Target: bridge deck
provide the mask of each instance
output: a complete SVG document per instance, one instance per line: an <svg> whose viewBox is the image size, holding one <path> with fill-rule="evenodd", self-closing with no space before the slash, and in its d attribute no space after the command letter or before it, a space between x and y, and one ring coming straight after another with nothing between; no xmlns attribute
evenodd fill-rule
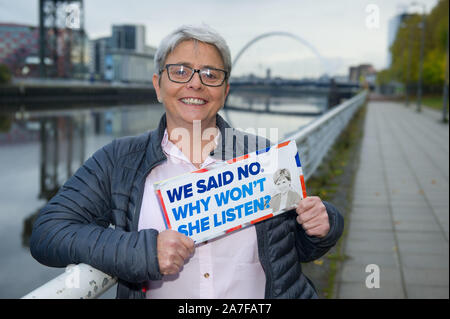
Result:
<svg viewBox="0 0 450 319"><path fill-rule="evenodd" d="M425 108L422 113L417 113L414 105L407 108L402 104L372 101L368 105L362 149L360 155L360 163L355 182L352 212L348 216L348 232L344 244L344 252L349 258L342 263L337 279L335 297L340 298L449 298L449 126L439 122L440 113ZM374 271L365 267L370 264L376 264L380 271L380 288L366 288L366 279Z"/></svg>

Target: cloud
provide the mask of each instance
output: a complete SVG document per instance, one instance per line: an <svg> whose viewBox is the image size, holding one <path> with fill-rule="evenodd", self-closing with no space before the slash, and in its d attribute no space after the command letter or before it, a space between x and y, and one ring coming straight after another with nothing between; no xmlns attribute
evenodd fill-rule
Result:
<svg viewBox="0 0 450 319"><path fill-rule="evenodd" d="M242 1L238 0L218 1L205 0L187 1L182 0L160 1L136 0L121 1L101 0L85 0L85 27L88 35L92 38L110 35L112 24L137 23L146 25L148 44L157 46L163 37L181 24L198 24L205 22L217 30L227 39L232 55L236 54L249 40L263 33L273 31L284 31L293 33L305 38L328 60L338 57L342 61L367 62L375 64L377 68L383 68L388 51L387 43L388 21L399 12L398 6L406 2L402 0L387 1L383 0L301 0L252 0ZM12 22L38 25L37 0L0 0L0 22ZM366 8L371 3L379 8L380 28L369 29L366 24L367 13ZM281 62L291 57L295 60L291 52L279 53L273 47L259 52L262 53L272 52L271 60ZM420 0L426 4L429 11L437 2L437 0ZM341 62L345 65L349 62Z"/></svg>

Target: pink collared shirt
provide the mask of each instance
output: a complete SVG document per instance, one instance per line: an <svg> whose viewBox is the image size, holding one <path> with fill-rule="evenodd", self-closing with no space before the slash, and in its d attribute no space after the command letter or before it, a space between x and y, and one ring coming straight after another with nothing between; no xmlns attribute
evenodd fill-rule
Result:
<svg viewBox="0 0 450 319"><path fill-rule="evenodd" d="M194 253L185 263L178 274L164 276L162 280L148 282L146 298L151 299L165 298L170 299L189 299L226 298L260 299L264 298L266 281L264 271L259 261L256 231L253 225L222 237L197 245ZM146 179L142 205L139 219L138 230L152 228L160 232L166 229L159 203L153 187L153 183L178 175L198 169L189 160L173 143L168 140L168 134L166 129L161 145L168 159L153 169ZM201 168L207 167L217 161L208 155Z"/></svg>

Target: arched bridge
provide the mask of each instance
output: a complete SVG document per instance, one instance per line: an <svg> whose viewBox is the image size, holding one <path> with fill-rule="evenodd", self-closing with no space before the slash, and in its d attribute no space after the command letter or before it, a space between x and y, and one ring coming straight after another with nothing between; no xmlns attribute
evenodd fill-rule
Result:
<svg viewBox="0 0 450 319"><path fill-rule="evenodd" d="M256 37L247 43L237 54L233 61L233 67L234 67L244 52L250 47L257 42L261 40L269 37L278 36L288 37L293 39L299 42L303 45L307 47L318 59L321 63L324 73L329 72L326 60L323 58L315 47L307 41L299 36L289 32L279 31L273 31L275 32L270 32L262 34Z"/></svg>
<svg viewBox="0 0 450 319"><path fill-rule="evenodd" d="M231 89L230 92L238 95L251 93L266 96L282 96L301 95L328 96L329 105L337 105L342 98L349 98L354 95L359 89L359 84L355 83L336 83L332 80L307 80L295 79L297 80L288 79L274 78L270 79L253 77L244 79L232 78L230 80ZM236 55L233 60L233 68L235 68L242 55L253 45L259 41L271 37L288 37L300 43L311 51L320 63L323 73L329 73L330 69L327 61L311 43L299 36L289 32L279 31L274 31L261 34L248 42L244 46ZM230 109L240 109L240 107L234 106L229 104L227 98L226 107ZM274 111L263 110L269 113Z"/></svg>

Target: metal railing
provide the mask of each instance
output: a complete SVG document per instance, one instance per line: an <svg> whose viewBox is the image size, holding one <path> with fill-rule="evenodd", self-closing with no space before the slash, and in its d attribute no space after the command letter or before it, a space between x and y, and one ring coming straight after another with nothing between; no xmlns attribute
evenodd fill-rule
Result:
<svg viewBox="0 0 450 319"><path fill-rule="evenodd" d="M363 105L368 92L364 91L341 104L301 129L299 132L285 139L286 140L295 140L298 147L304 173L305 179L309 178L319 166L326 154L332 146L336 139L345 128L355 112ZM86 264L80 264L78 265L71 265L67 267L65 272L59 276L24 296L23 299L39 299L98 298L116 283L117 279L110 276Z"/></svg>
<svg viewBox="0 0 450 319"><path fill-rule="evenodd" d="M356 111L363 105L366 100L367 95L367 91L363 91L352 98L344 102L307 125L298 132L283 140L295 140L298 148L305 180L312 176L321 163L327 153L333 145L340 133L344 130Z"/></svg>
<svg viewBox="0 0 450 319"><path fill-rule="evenodd" d="M22 299L93 299L99 297L109 289L117 282L117 278L112 277L86 264L79 264L77 265L69 265L66 269L64 273L22 297Z"/></svg>

